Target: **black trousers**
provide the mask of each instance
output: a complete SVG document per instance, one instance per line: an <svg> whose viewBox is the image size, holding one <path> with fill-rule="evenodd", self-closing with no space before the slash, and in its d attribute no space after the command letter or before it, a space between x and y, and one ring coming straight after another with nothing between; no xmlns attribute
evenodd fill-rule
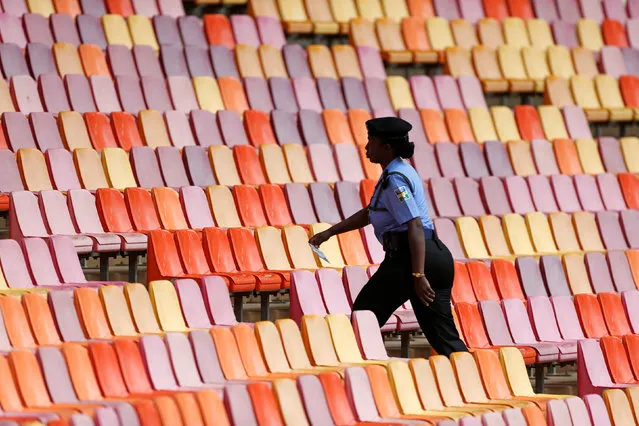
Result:
<svg viewBox="0 0 639 426"><path fill-rule="evenodd" d="M386 323L395 310L408 300L410 300L420 327L431 345L438 354L449 356L452 352L467 351L466 346L459 336L451 311L451 294L454 278L454 261L447 247L435 235L434 239L426 239L425 275L436 294L435 299L429 306L424 305L417 297L414 289L410 251L407 244L397 251L387 252L385 258L377 271L359 293L353 305L353 310L368 310L374 312L381 327Z"/></svg>

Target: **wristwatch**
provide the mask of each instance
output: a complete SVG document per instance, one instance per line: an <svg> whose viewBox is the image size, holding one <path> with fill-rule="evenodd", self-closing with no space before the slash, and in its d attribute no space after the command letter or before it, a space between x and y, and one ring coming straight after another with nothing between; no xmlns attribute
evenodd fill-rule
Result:
<svg viewBox="0 0 639 426"><path fill-rule="evenodd" d="M418 278L425 277L425 274L421 273L414 272L413 271L412 276Z"/></svg>

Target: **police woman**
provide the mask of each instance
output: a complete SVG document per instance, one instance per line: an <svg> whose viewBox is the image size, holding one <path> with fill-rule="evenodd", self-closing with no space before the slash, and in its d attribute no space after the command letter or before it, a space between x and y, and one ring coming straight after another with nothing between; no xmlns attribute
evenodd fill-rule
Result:
<svg viewBox="0 0 639 426"><path fill-rule="evenodd" d="M396 309L409 299L420 326L428 341L438 354L449 356L452 352L467 351L465 344L461 341L452 316L450 299L454 276L454 262L449 250L437 237L429 215L422 181L412 166L401 160L411 158L414 151L414 144L408 140L408 133L412 128L410 123L396 117L385 117L367 121L368 139L366 154L370 161L381 165L383 172L376 186L369 206L323 232L317 234L310 239L311 244L318 246L333 236L372 224L377 238L383 245L385 257L379 268L359 294L353 305L353 310L370 310L376 315L379 325L384 325Z"/></svg>

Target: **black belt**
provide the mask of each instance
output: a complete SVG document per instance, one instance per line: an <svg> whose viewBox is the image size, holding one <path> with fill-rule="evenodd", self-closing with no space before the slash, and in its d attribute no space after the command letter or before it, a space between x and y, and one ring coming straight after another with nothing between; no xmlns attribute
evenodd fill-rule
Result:
<svg viewBox="0 0 639 426"><path fill-rule="evenodd" d="M410 248L409 247L408 234L407 230L402 232L387 232L383 234L382 238L384 251L398 251ZM425 228L424 231L424 236L426 240L433 240L438 244L439 240L435 231L434 230Z"/></svg>

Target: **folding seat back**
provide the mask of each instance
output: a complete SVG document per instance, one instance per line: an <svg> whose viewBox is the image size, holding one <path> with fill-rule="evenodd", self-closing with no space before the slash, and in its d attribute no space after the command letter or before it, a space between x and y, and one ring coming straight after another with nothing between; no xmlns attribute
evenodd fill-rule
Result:
<svg viewBox="0 0 639 426"><path fill-rule="evenodd" d="M182 315L176 290L171 282L162 280L149 282L149 295L158 318L159 323L162 330L167 331L183 332L187 329Z"/></svg>
<svg viewBox="0 0 639 426"><path fill-rule="evenodd" d="M162 173L166 185L172 188L179 188L190 184L186 171L182 157L178 148L167 146L162 146L156 148L156 153Z"/></svg>
<svg viewBox="0 0 639 426"><path fill-rule="evenodd" d="M169 135L168 135L164 121L159 111L153 110L146 110L138 112L138 124L140 131L140 133L146 145L152 148L162 147L166 147L170 146Z"/></svg>
<svg viewBox="0 0 639 426"><path fill-rule="evenodd" d="M48 297L49 305L56 321L62 340L66 342L84 342L86 339L76 311L74 305L73 294L73 290L61 290L48 293Z"/></svg>
<svg viewBox="0 0 639 426"><path fill-rule="evenodd" d="M98 291L104 310L109 322L110 327L113 332L114 336L135 336L137 334L130 311L125 298L123 290L121 287L110 285L100 287Z"/></svg>
<svg viewBox="0 0 639 426"><path fill-rule="evenodd" d="M166 111L164 114L168 132L170 136L173 146L180 148L189 147L193 147L196 143L190 128L187 116L179 111Z"/></svg>
<svg viewBox="0 0 639 426"><path fill-rule="evenodd" d="M198 187L193 186L191 187L182 187L180 190L180 201L190 228L193 229L201 229L215 226L206 195L202 189Z"/></svg>
<svg viewBox="0 0 639 426"><path fill-rule="evenodd" d="M108 339L113 337L99 298L97 290L92 288L79 288L74 291L74 297L76 308L84 326L84 330L90 339Z"/></svg>
<svg viewBox="0 0 639 426"><path fill-rule="evenodd" d="M614 292L609 292L605 293L601 293L597 295L604 316L605 322L611 335L616 336L621 336L629 334L632 334L631 328L627 318L625 315L620 315L619 313L624 311L621 296Z"/></svg>
<svg viewBox="0 0 639 426"><path fill-rule="evenodd" d="M584 251L603 251L604 249L600 234L596 226L594 213L586 212L575 212L573 215L573 221L579 240L580 245Z"/></svg>
<svg viewBox="0 0 639 426"><path fill-rule="evenodd" d="M170 188L153 188L151 192L162 227L167 230L187 229L188 225L181 206L178 193L174 190Z"/></svg>
<svg viewBox="0 0 639 426"><path fill-rule="evenodd" d="M80 179L84 188L90 190L95 190L99 188L104 188L109 187L101 162L100 156L98 152L89 148L77 148L74 152L74 162L78 171Z"/></svg>
<svg viewBox="0 0 639 426"><path fill-rule="evenodd" d="M147 232L161 228L160 221L156 212L150 192L142 188L127 188L124 193L125 199L131 219L135 229L139 232Z"/></svg>
<svg viewBox="0 0 639 426"><path fill-rule="evenodd" d="M525 180L519 176L510 176L505 178L504 182L508 191L508 194L515 213L522 214L527 214L535 211L535 210L528 186Z"/></svg>
<svg viewBox="0 0 639 426"><path fill-rule="evenodd" d="M43 112L43 108L39 98L35 81L28 75L17 75L10 78L10 90L17 107L19 111L26 113Z"/></svg>
<svg viewBox="0 0 639 426"><path fill-rule="evenodd" d="M576 294L574 298L575 307L579 317L585 335L589 338L599 338L610 335L604 319L602 310L595 295L590 294Z"/></svg>
<svg viewBox="0 0 639 426"><path fill-rule="evenodd" d="M137 185L131 166L129 162L129 158L126 152L120 148L105 148L102 152L102 164L107 175L108 182L110 187L122 190L128 187L136 187Z"/></svg>
<svg viewBox="0 0 639 426"><path fill-rule="evenodd" d="M47 168L44 156L41 152L33 148L22 148L17 151L16 158L22 177L24 183L26 188L31 191L52 190L52 185L49 177L46 172Z"/></svg>
<svg viewBox="0 0 639 426"><path fill-rule="evenodd" d="M624 250L628 248L628 246L624 237L623 232L619 223L618 213L607 211L606 212L597 212L597 220L603 241L607 249L612 250ZM628 235L632 235L632 231L627 231ZM631 240L631 246L634 246Z"/></svg>
<svg viewBox="0 0 639 426"><path fill-rule="evenodd" d="M240 176L236 167L236 163L240 165L244 164L253 166L239 169L242 179L246 183L255 184L264 183L264 178L262 172L261 167L255 167L260 164L257 160L257 154L253 147L237 145L232 152L227 146L209 146L209 156L218 184L225 185L236 185L241 183Z"/></svg>

